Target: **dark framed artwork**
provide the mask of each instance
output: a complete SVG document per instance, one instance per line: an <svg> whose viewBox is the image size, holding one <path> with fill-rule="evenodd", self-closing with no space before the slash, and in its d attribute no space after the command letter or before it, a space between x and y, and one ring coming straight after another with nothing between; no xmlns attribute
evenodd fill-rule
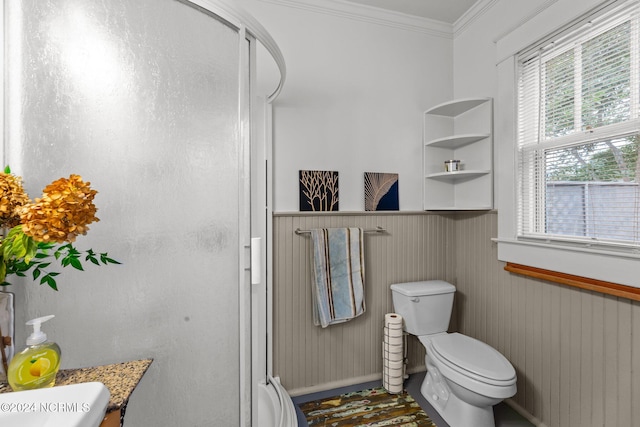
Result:
<svg viewBox="0 0 640 427"><path fill-rule="evenodd" d="M299 170L299 197L300 211L338 211L339 207L339 196L338 171L327 171Z"/></svg>
<svg viewBox="0 0 640 427"><path fill-rule="evenodd" d="M364 179L365 211L380 211L399 210L398 174L394 173L386 173L364 172Z"/></svg>

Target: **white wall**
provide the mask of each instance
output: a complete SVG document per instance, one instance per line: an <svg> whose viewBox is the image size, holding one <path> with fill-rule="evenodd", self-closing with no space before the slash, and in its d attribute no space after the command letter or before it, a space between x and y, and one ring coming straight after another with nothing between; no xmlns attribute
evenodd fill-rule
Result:
<svg viewBox="0 0 640 427"><path fill-rule="evenodd" d="M501 140L501 109L511 107L500 104L498 97L498 84L497 63L505 59L505 55L512 55L565 24L575 19L603 1L600 0L498 0L479 14L463 28L455 32L453 56L453 92L455 98L475 96L490 96L496 98L495 107L495 124L496 132L494 140L495 191L496 207L500 205L500 193L499 188L504 167L503 156L510 156L511 141ZM489 4L492 0L479 0L479 4Z"/></svg>
<svg viewBox="0 0 640 427"><path fill-rule="evenodd" d="M287 64L287 79L284 89L274 104L274 211L299 211L298 171L307 169L339 171L340 211L364 211L363 172L382 172L399 173L400 210L422 210L422 114L427 108L450 99L452 92L452 39L442 35L359 20L323 9L309 9L316 1L300 1L299 8L265 1L243 0L243 6L265 26L281 48Z"/></svg>
<svg viewBox="0 0 640 427"><path fill-rule="evenodd" d="M455 31L453 59L454 84L454 97L483 96L495 96L497 92L497 75L495 67L498 61L502 59L506 50L515 53L518 49L526 47L562 25L571 21L603 1L599 0L500 0L492 2L491 0L479 0L478 4L492 4L476 15L467 25ZM497 44L501 49L501 55L497 51Z"/></svg>

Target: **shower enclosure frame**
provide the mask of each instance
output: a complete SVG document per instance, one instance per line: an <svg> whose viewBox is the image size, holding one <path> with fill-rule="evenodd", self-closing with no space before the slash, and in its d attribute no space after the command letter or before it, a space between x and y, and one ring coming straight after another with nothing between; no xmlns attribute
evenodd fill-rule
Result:
<svg viewBox="0 0 640 427"><path fill-rule="evenodd" d="M198 0L182 0L200 6L218 15L240 29L240 61L248 60L248 64L241 64L241 72L248 69L250 80L239 79L247 84L241 90L241 97L246 93L250 106L244 106L241 100L242 116L248 119L243 128L246 132L241 137L250 148L251 163L244 169L251 172L251 181L246 183L254 191L245 191L251 199L246 201L251 208L245 211L251 215L251 241L241 244L241 254L250 273L240 291L241 305L241 319L240 330L246 332L241 342L240 414L241 425L260 427L293 427L298 425L294 405L278 378L272 376L272 280L271 276L272 254L270 247L272 228L272 126L273 120L272 103L280 93L286 78L286 67L283 55L275 41L261 24L243 10L220 1ZM264 46L275 62L280 73L280 79L274 91L266 99L252 94L251 89L256 87L256 41ZM250 258L260 256L259 262Z"/></svg>

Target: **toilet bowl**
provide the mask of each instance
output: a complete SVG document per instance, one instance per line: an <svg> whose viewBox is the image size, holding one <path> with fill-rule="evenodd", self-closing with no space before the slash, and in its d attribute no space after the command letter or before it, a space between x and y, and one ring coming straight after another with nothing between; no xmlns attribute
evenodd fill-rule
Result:
<svg viewBox="0 0 640 427"><path fill-rule="evenodd" d="M427 374L420 391L429 402L443 417L451 427L466 426L494 427L493 406L506 398L512 397L516 391L516 375L514 369L504 356L488 345L470 337L457 333L418 337L427 350L426 360Z"/></svg>
<svg viewBox="0 0 640 427"><path fill-rule="evenodd" d="M478 340L459 333L447 333L455 289L453 285L443 281L425 281L391 285L395 311L405 319L405 331L417 336L426 349L426 359L427 373L421 387L421 393L434 408L451 427L494 427L493 406L506 398L512 397L516 392L516 374L514 368L504 356L492 347Z"/></svg>

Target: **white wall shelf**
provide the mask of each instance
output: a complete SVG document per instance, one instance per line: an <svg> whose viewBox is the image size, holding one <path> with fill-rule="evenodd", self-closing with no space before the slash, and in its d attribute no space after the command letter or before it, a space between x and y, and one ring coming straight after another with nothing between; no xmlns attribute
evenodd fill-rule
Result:
<svg viewBox="0 0 640 427"><path fill-rule="evenodd" d="M487 98L468 98L466 99L462 99L446 102L433 107L425 112L425 114L432 115L439 115L449 117L455 117L476 107L491 100Z"/></svg>
<svg viewBox="0 0 640 427"><path fill-rule="evenodd" d="M459 148L468 144L481 140L490 136L489 134L471 134L465 135L450 136L430 141L425 142L425 146L430 146L448 148L454 149Z"/></svg>
<svg viewBox="0 0 640 427"><path fill-rule="evenodd" d="M473 206L474 205L465 206L463 209L462 207L453 205L449 206L441 205L443 206L440 206L436 209L431 209L429 210L436 211L481 211L494 209L492 207L488 206L479 205Z"/></svg>
<svg viewBox="0 0 640 427"><path fill-rule="evenodd" d="M489 174L492 172L489 170L465 170L463 171L447 172L443 172L431 174L427 175L426 178L433 179L438 179L446 181L457 181L466 179L470 179Z"/></svg>
<svg viewBox="0 0 640 427"><path fill-rule="evenodd" d="M423 200L425 210L493 210L493 103L491 98L470 98L443 103L424 112L423 148L424 193ZM453 159L460 160L460 171L445 172L444 162Z"/></svg>

